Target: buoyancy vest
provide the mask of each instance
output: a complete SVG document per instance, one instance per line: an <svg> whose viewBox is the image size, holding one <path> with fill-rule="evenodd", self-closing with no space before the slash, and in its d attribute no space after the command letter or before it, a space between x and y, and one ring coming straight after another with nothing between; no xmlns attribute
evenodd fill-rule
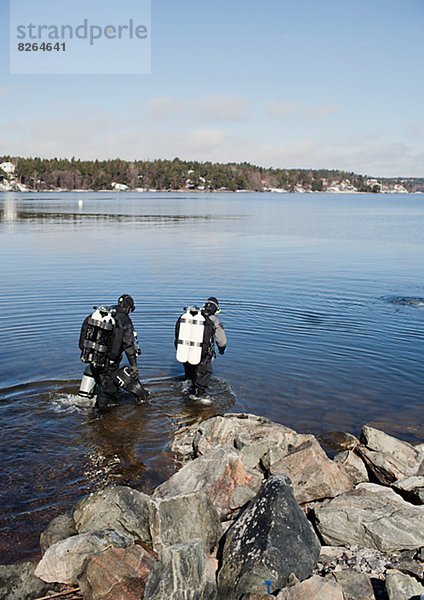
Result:
<svg viewBox="0 0 424 600"><path fill-rule="evenodd" d="M200 309L196 307L188 307L183 315L181 315L178 321L176 347L176 357L179 362L184 363L188 362L193 365L199 364L204 357L209 353L213 352L213 341L214 327L212 322L206 314Z"/></svg>
<svg viewBox="0 0 424 600"><path fill-rule="evenodd" d="M114 316L114 310L105 306L95 307L94 312L86 318L82 326L80 338L81 361L98 368L105 367L110 353L116 324Z"/></svg>

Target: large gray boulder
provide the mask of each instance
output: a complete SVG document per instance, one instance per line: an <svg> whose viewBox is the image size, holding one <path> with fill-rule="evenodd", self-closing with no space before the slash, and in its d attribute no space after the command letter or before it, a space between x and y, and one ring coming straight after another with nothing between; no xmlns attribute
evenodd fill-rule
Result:
<svg viewBox="0 0 424 600"><path fill-rule="evenodd" d="M43 581L34 575L35 565L28 562L15 565L0 565L0 600L33 600L46 595L51 591L53 592L58 590L57 586Z"/></svg>
<svg viewBox="0 0 424 600"><path fill-rule="evenodd" d="M416 599L418 600L424 596L424 586L412 577L396 570L389 570L386 574L386 588L389 600L409 600Z"/></svg>
<svg viewBox="0 0 424 600"><path fill-rule="evenodd" d="M244 505L255 496L261 485L262 477L259 473L245 466L238 451L225 447L219 447L196 459L186 464L168 480L156 488L153 496L153 500L174 498L201 491L211 500L218 512L222 520Z"/></svg>
<svg viewBox="0 0 424 600"><path fill-rule="evenodd" d="M77 532L71 511L58 516L51 521L46 530L41 533L40 540L40 545L43 555L50 546L59 541L77 534Z"/></svg>
<svg viewBox="0 0 424 600"><path fill-rule="evenodd" d="M110 548L102 552L89 557L85 563L84 572L79 579L79 584L85 600L140 600L143 596L149 576L157 560L157 555L149 547L138 545L133 545L126 548Z"/></svg>
<svg viewBox="0 0 424 600"><path fill-rule="evenodd" d="M419 448L415 447L408 443L397 439L383 432L368 426L364 426L362 431L361 438L362 445L356 447L356 452L362 457L365 462L367 467L378 481L384 485L388 485L397 480L406 477L416 475L424 458L424 454Z"/></svg>
<svg viewBox="0 0 424 600"><path fill-rule="evenodd" d="M290 477L293 487L296 500L300 504L333 497L353 489L353 481L341 465L329 459L317 441L312 437L276 462L273 461L273 453L269 452L263 461L265 468L272 474L284 474Z"/></svg>
<svg viewBox="0 0 424 600"><path fill-rule="evenodd" d="M200 540L185 544L180 544L164 548L160 553L160 561L154 565L145 589L144 600L216 600L216 560L209 557L205 554Z"/></svg>
<svg viewBox="0 0 424 600"><path fill-rule="evenodd" d="M50 546L37 566L35 572L36 576L46 582L55 582L69 584L76 584L78 577L82 574L84 561L91 555L104 550L111 545L119 547L124 547L130 544L132 540L128 537L124 538L115 531L107 530L94 533L89 533L79 534L58 542Z"/></svg>
<svg viewBox="0 0 424 600"><path fill-rule="evenodd" d="M216 546L222 534L221 524L219 515L211 500L203 492L196 492L190 494L161 499L156 499L152 515L150 528L154 550L159 551L163 548L177 544L184 544L196 540L200 540L205 553L210 553Z"/></svg>
<svg viewBox="0 0 424 600"><path fill-rule="evenodd" d="M325 579L316 575L295 585L284 589L277 594L277 600L347 600L342 588L335 580Z"/></svg>
<svg viewBox="0 0 424 600"><path fill-rule="evenodd" d="M286 454L311 436L296 433L293 429L274 423L263 417L250 414L236 414L230 413L223 416L217 416L206 420L199 425L193 441L194 450L197 456L206 454L218 446L228 446L239 450L244 464L249 467L253 468L257 466L263 456L272 448L278 448Z"/></svg>
<svg viewBox="0 0 424 600"><path fill-rule="evenodd" d="M307 519L295 500L289 480L282 476L273 476L264 483L259 493L227 532L222 557L222 566L218 577L219 597L228 600L236 600L244 594L263 591L264 581L271 581L271 591L276 591L286 586L292 572L300 581L310 576L319 556L320 544Z"/></svg>
<svg viewBox="0 0 424 600"><path fill-rule="evenodd" d="M386 488L375 484L364 483L357 486L355 490L339 496L314 509L316 526L326 545L347 546L358 545L364 547L373 548L385 552L390 552L405 549L415 549L424 545L424 506L414 506L406 502L390 488Z"/></svg>
<svg viewBox="0 0 424 600"><path fill-rule="evenodd" d="M81 501L75 509L73 517L79 533L84 533L107 529L112 529L125 536L130 536L134 540L138 539L146 543L151 543L151 538L149 524L153 508L153 503L150 496L126 486L110 486L101 491L93 493Z"/></svg>

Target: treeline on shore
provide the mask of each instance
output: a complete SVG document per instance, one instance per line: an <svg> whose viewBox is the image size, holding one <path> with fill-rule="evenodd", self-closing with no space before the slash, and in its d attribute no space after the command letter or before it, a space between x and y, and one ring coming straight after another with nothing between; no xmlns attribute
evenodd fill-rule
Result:
<svg viewBox="0 0 424 600"><path fill-rule="evenodd" d="M271 189L280 189L290 192L298 190L311 191L326 191L329 187L340 184L362 192L380 192L380 184L364 175L337 170L284 169L266 168L246 163L229 163L225 164L208 162L186 161L176 158L172 160L126 161L120 159L87 161L75 159L57 159L27 158L2 156L0 162L12 162L16 168L16 180L28 189L40 191L52 189L77 190L99 190L112 189L116 183L126 186L131 190L139 189L168 190L194 189L204 191L228 190L233 191L241 190L264 191ZM377 181L389 185L402 184L408 192L424 190L424 179L411 178L406 180L398 178L389 179L385 178Z"/></svg>

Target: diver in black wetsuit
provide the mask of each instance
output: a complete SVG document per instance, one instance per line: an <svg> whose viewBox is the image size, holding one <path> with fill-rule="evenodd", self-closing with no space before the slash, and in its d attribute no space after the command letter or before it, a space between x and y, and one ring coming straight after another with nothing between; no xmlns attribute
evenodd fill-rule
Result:
<svg viewBox="0 0 424 600"><path fill-rule="evenodd" d="M97 407L103 408L115 401L118 392L121 387L137 397L139 401L143 402L149 394L140 384L137 363L137 348L133 325L129 315L136 309L133 298L127 294L123 294L118 300L118 304L111 309L114 321L113 331L107 349L107 357L102 366L91 363L89 368L96 382ZM91 316L87 316L82 325L79 344L81 350L84 351L85 343ZM130 368L120 368L120 364L125 352Z"/></svg>

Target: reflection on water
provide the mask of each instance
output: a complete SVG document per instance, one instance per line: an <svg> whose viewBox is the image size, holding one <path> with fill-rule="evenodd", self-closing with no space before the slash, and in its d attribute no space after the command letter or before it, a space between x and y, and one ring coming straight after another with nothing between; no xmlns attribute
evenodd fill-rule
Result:
<svg viewBox="0 0 424 600"><path fill-rule="evenodd" d="M127 483L148 491L174 471L168 444L176 428L228 409L260 414L300 431L315 433L343 430L358 434L366 421L411 442L423 441L422 399L424 395L423 364L424 322L422 308L424 293L424 197L364 195L288 194L0 194L0 341L0 446L2 472L0 490L3 519L0 528L0 563L32 556L38 544L37 536L51 517L70 508L83 494L112 482ZM81 322L94 305L115 303L121 293L131 293L138 307L132 317L142 345L141 376L153 393L150 404L136 407L128 396L100 416L95 410L74 405L83 366L79 360L78 339ZM173 341L175 321L186 305L200 304L211 295L219 297L229 341L228 352L214 361L213 405L192 404L180 380L181 366L175 360Z"/></svg>
<svg viewBox="0 0 424 600"><path fill-rule="evenodd" d="M7 223L11 223L15 221L19 218L18 215L17 205L14 197L7 195L5 200L3 209L0 215L0 220L4 220Z"/></svg>

